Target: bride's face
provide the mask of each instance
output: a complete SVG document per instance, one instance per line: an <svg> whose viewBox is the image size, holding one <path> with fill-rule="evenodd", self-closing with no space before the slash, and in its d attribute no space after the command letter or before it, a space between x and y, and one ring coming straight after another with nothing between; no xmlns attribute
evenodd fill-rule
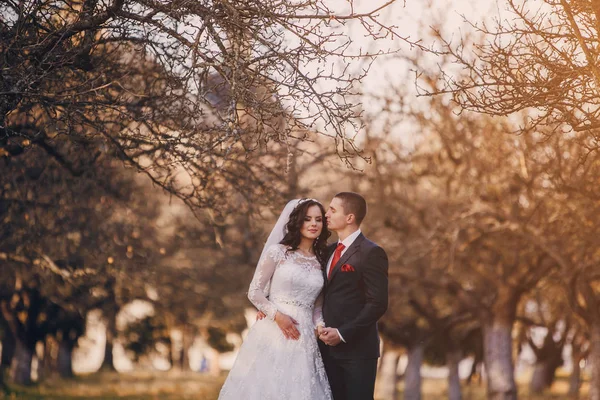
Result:
<svg viewBox="0 0 600 400"><path fill-rule="evenodd" d="M323 227L323 217L320 209L318 205L313 205L308 208L301 230L302 237L313 240L319 237L322 231Z"/></svg>

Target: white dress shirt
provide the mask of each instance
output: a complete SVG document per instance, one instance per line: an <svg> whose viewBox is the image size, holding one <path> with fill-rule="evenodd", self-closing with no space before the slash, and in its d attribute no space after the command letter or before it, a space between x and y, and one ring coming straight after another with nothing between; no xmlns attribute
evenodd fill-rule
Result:
<svg viewBox="0 0 600 400"><path fill-rule="evenodd" d="M356 239L361 233L361 229L358 229L343 240L343 241L340 242L345 246L341 253L340 258L348 249L353 243ZM329 259L327 265L327 270L326 268L327 275L325 276L329 276L330 269L334 266L331 265L335 252L334 250L334 252ZM342 336L337 328L335 328L341 340L345 343L347 343L346 342ZM338 240L338 244L340 243Z"/></svg>
<svg viewBox="0 0 600 400"><path fill-rule="evenodd" d="M343 255L353 243L356 239L361 233L361 232L360 228L358 230L354 232L347 237L342 241L341 242L345 247L342 251L341 256L344 256ZM335 251L334 251L328 261L327 266L326 273L327 271L327 276L329 276L329 272L332 267L331 264ZM338 244L340 243L338 240Z"/></svg>

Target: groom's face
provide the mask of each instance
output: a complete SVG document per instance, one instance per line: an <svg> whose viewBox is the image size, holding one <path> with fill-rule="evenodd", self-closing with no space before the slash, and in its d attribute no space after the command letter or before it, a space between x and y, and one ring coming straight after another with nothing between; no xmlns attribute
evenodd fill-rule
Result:
<svg viewBox="0 0 600 400"><path fill-rule="evenodd" d="M344 211L342 200L338 198L333 198L326 213L327 225L330 230L335 231L339 231L343 229L348 225L347 221L348 217Z"/></svg>

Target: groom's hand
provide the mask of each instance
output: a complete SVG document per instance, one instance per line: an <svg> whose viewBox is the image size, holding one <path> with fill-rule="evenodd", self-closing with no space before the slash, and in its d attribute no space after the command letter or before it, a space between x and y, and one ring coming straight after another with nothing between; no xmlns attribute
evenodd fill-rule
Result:
<svg viewBox="0 0 600 400"><path fill-rule="evenodd" d="M341 341L341 339L336 328L329 328L325 327L327 328L323 328L319 338L322 341L326 344L330 346L337 346Z"/></svg>

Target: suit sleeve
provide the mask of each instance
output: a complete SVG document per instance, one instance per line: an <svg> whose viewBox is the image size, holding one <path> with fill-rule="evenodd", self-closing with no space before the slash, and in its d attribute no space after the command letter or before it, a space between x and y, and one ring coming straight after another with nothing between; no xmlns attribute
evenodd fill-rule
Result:
<svg viewBox="0 0 600 400"><path fill-rule="evenodd" d="M338 328L339 332L344 338L347 343L353 342L357 334L363 329L375 324L383 315L386 311L388 306L388 259L384 250L380 247L375 247L367 253L366 262L366 267L363 272L363 278L366 301L364 306L355 319L347 322Z"/></svg>

